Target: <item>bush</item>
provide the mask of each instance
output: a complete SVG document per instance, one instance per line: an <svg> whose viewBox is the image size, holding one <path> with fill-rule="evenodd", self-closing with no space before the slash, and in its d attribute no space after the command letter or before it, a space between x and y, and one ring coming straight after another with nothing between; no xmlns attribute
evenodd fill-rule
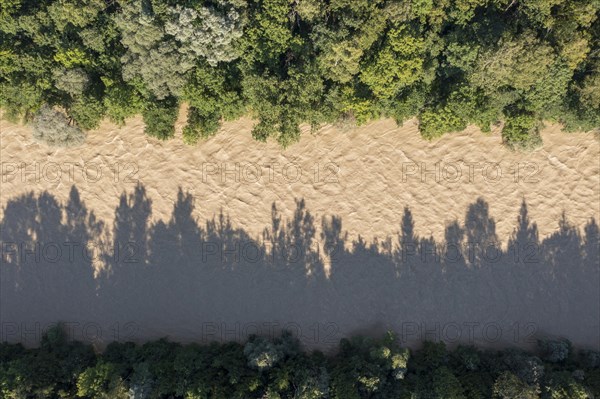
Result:
<svg viewBox="0 0 600 399"><path fill-rule="evenodd" d="M502 131L503 143L513 150L522 150L529 151L541 147L542 141L539 131L540 123L532 114L526 113L520 113L507 118L506 123Z"/></svg>
<svg viewBox="0 0 600 399"><path fill-rule="evenodd" d="M174 125L178 115L178 105L176 101L171 99L161 101L157 101L150 104L144 109L142 113L145 125L145 133L162 140L170 139L174 136L175 130Z"/></svg>
<svg viewBox="0 0 600 399"><path fill-rule="evenodd" d="M563 339L561 340L538 340L538 345L542 352L545 360L554 363L565 361L568 357L570 353L572 345L570 341Z"/></svg>
<svg viewBox="0 0 600 399"><path fill-rule="evenodd" d="M183 139L186 144L193 145L197 143L200 138L206 139L216 134L216 133L220 127L220 116L215 114L206 116L201 114L201 111L195 108L191 107L188 112L187 125L183 130Z"/></svg>
<svg viewBox="0 0 600 399"><path fill-rule="evenodd" d="M85 141L86 135L78 126L71 124L69 120L65 114L47 105L43 105L33 119L33 136L36 141L52 146L61 147L70 147L82 144Z"/></svg>
<svg viewBox="0 0 600 399"><path fill-rule="evenodd" d="M421 135L427 140L431 140L449 132L464 130L467 126L466 122L447 107L442 107L442 108L426 110L419 115L419 127Z"/></svg>
<svg viewBox="0 0 600 399"><path fill-rule="evenodd" d="M86 130L94 129L98 127L105 113L105 106L93 97L84 96L77 99L71 106L69 110L69 115L76 121L77 125Z"/></svg>

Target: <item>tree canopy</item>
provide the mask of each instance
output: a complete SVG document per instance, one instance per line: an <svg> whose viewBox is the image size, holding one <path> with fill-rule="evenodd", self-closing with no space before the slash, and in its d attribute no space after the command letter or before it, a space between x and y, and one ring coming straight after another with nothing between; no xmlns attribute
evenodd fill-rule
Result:
<svg viewBox="0 0 600 399"><path fill-rule="evenodd" d="M600 396L600 352L587 350L575 351L567 340L541 340L538 355L515 349L484 351L471 346L459 346L450 351L442 342L423 342L421 349L413 351L400 347L396 336L389 332L381 338L355 337L341 340L329 355L303 349L298 339L285 331L270 337L252 336L245 342L217 342L201 345L195 343L184 345L162 339L138 345L128 342L111 342L102 353L95 353L91 346L70 339L58 324L44 334L39 347L26 349L19 344L0 343L0 394L3 398L86 399L171 398L197 398L358 399L398 398L469 399L491 398L496 399L590 399Z"/></svg>
<svg viewBox="0 0 600 399"><path fill-rule="evenodd" d="M504 142L511 148L533 148L540 143L538 132L541 121L561 122L567 130L591 130L600 127L600 42L599 2L595 0L532 0L519 2L506 0L327 0L42 0L0 0L0 105L8 118L30 121L45 107L64 109L72 125L85 130L94 128L104 116L120 124L129 116L143 114L147 122L159 121L158 126L147 126L147 133L165 139L171 137L172 110L185 101L191 106L183 139L191 145L217 132L221 122L248 113L257 120L252 133L257 140L275 139L284 147L298 140L302 122L316 129L322 124L343 121L361 124L380 117L392 117L399 123L416 115L423 136L428 139L475 124L487 132L493 124L505 122Z"/></svg>

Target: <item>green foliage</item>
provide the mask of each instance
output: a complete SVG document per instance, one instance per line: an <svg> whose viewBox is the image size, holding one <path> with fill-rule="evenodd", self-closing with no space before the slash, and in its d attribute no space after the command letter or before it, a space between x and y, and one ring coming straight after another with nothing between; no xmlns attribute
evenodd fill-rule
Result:
<svg viewBox="0 0 600 399"><path fill-rule="evenodd" d="M82 94L89 84L89 78L86 72L82 68L67 69L61 68L53 71L54 83L56 88L65 92L73 96L78 96Z"/></svg>
<svg viewBox="0 0 600 399"><path fill-rule="evenodd" d="M106 114L109 118L109 119L118 124L123 125L127 117L133 116L137 113L141 112L143 106L143 102L140 94L132 87L125 84L111 84L107 89L105 97L103 99L104 106L106 110Z"/></svg>
<svg viewBox="0 0 600 399"><path fill-rule="evenodd" d="M505 122L504 142L512 148L531 149L541 144L537 130L542 120L564 123L565 130L592 130L600 128L599 27L599 1L534 0L522 1L498 0L329 0L215 0L211 1L139 0L0 0L0 105L6 118L29 121L42 104L51 104L65 110L83 130L96 127L103 116L121 125L127 118L141 113L155 124L146 131L158 137L170 137L173 110L163 102L188 103L190 110L183 137L189 145L216 133L221 122L248 113L258 121L251 134L259 141L273 139L286 147L300 139L300 124L308 123L313 131L324 123L360 125L385 115L399 122L417 116L423 138L432 139L474 123L486 132L498 121Z"/></svg>
<svg viewBox="0 0 600 399"><path fill-rule="evenodd" d="M43 101L43 92L33 85L28 83L24 83L19 85L12 85L7 83L1 84L0 82L0 107L2 107L7 119L17 121L23 118L29 119L29 118L36 110L40 108Z"/></svg>
<svg viewBox="0 0 600 399"><path fill-rule="evenodd" d="M462 86L451 93L447 101L446 107L450 109L454 115L467 123L474 124L478 126L483 132L490 132L491 126L502 118L502 109L499 105L494 103L482 90L467 86Z"/></svg>
<svg viewBox="0 0 600 399"><path fill-rule="evenodd" d="M480 53L475 69L470 78L472 84L488 92L492 92L504 89L510 89L525 93L532 88L539 79L549 74L554 57L552 48L547 44L542 42L531 33L526 33L516 38L504 37L499 40L498 44Z"/></svg>
<svg viewBox="0 0 600 399"><path fill-rule="evenodd" d="M360 64L363 59L369 58L367 52L380 37L386 28L386 15L380 7L382 1L368 1L364 0L354 1L331 1L324 13L338 16L338 18L332 19L333 23L324 23L316 25L312 36L316 47L319 51L318 60L326 78L338 83L343 84L350 82L360 73Z"/></svg>
<svg viewBox="0 0 600 399"><path fill-rule="evenodd" d="M197 66L191 76L190 80L184 89L184 99L190 106L188 114L188 123L183 132L185 142L189 144L195 144L199 138L205 138L215 134L220 126L221 119L231 120L242 115L244 108L241 92L241 88L238 83L234 81L229 73L225 70L211 67L205 63Z"/></svg>
<svg viewBox="0 0 600 399"><path fill-rule="evenodd" d="M447 106L440 107L429 109L425 109L419 116L419 125L421 133L423 137L430 140L434 138L439 137L445 133L450 132L463 130L467 127L467 123L465 119L461 118L454 110Z"/></svg>
<svg viewBox="0 0 600 399"><path fill-rule="evenodd" d="M173 138L175 131L174 125L178 115L179 110L177 102L171 98L164 100L151 102L143 109L142 114L145 125L145 131L147 135L163 140Z"/></svg>
<svg viewBox="0 0 600 399"><path fill-rule="evenodd" d="M95 98L88 96L83 96L75 100L68 111L69 117L70 115L80 128L87 130L97 128L104 115L105 109L103 105Z"/></svg>
<svg viewBox="0 0 600 399"><path fill-rule="evenodd" d="M127 81L132 81L139 76L145 86L159 101L169 96L179 95L186 81L186 74L194 65L193 58L188 54L180 52L177 43L168 37L164 27L157 16L150 10L144 7L145 1L136 0L123 4L121 13L116 17L115 21L121 32L122 37L121 42L127 49L121 60L123 67L123 78Z"/></svg>
<svg viewBox="0 0 600 399"><path fill-rule="evenodd" d="M545 372L545 367L541 360L537 357L520 350L514 349L510 349L503 352L502 355L502 363L521 380L527 384L533 386L540 383Z"/></svg>
<svg viewBox="0 0 600 399"><path fill-rule="evenodd" d="M81 397L87 397L91 399L123 399L128 398L126 387L118 372L117 368L114 364L100 362L93 367L88 368L80 374L77 380L77 395Z"/></svg>
<svg viewBox="0 0 600 399"><path fill-rule="evenodd" d="M400 380L404 379L408 369L408 363L410 355L409 351L398 346L394 334L388 333L382 340L375 340L370 338L356 337L349 340L343 339L340 344L340 353L335 357L336 365L332 371L332 389L334 397L339 398L354 397L358 398L380 393L389 390Z"/></svg>
<svg viewBox="0 0 600 399"><path fill-rule="evenodd" d="M303 121L308 122L315 127L326 118L326 110L322 109L322 100L324 89L324 83L319 79L317 65L313 62L298 68L290 68L287 72L288 77L284 80L272 74L257 75L253 74L246 77L243 83L244 92L248 98L252 110L259 121L253 129L252 134L254 138L260 141L265 141L270 137L274 137L284 148L300 139L300 130L299 126Z"/></svg>
<svg viewBox="0 0 600 399"><path fill-rule="evenodd" d="M494 384L493 390L494 398L503 399L538 399L539 397L538 387L528 385L511 372L503 372L498 378Z"/></svg>
<svg viewBox="0 0 600 399"><path fill-rule="evenodd" d="M257 8L253 10L248 26L243 35L243 56L246 61L251 61L263 63L270 66L276 66L281 54L285 53L290 47L299 45L302 40L298 37L293 35L291 28L291 22L288 18L290 3L288 0L264 0L257 3Z"/></svg>
<svg viewBox="0 0 600 399"><path fill-rule="evenodd" d="M85 27L94 21L99 13L105 8L106 4L103 0L74 0L66 1L64 0L51 3L47 8L48 14L59 32L63 32L71 25L75 27Z"/></svg>
<svg viewBox="0 0 600 399"><path fill-rule="evenodd" d="M251 337L244 349L244 353L247 357L249 366L262 370L268 369L274 366L283 356L283 354L277 346L261 337Z"/></svg>
<svg viewBox="0 0 600 399"><path fill-rule="evenodd" d="M425 105L427 98L424 85L417 85L403 92L395 98L385 101L381 101L380 104L383 114L394 119L398 125L402 125L404 121L418 115Z"/></svg>
<svg viewBox="0 0 600 399"><path fill-rule="evenodd" d="M219 115L214 113L204 114L196 108L192 107L188 109L187 124L183 130L183 139L186 144L193 145L197 143L202 138L207 138L215 134L218 130L220 126L220 120Z"/></svg>
<svg viewBox="0 0 600 399"><path fill-rule="evenodd" d="M539 134L539 127L540 123L533 114L524 112L518 112L510 116L509 116L502 131L502 135L503 141L509 148L517 150L529 150L537 148L542 145L542 140Z"/></svg>
<svg viewBox="0 0 600 399"><path fill-rule="evenodd" d="M598 393L600 378L598 364L584 360L592 356L590 351L582 352L579 363L574 359L569 363L545 363L553 370L537 380L531 378L532 365L541 361L531 354L517 350L493 351L480 351L472 347L460 347L450 352L443 343L423 342L423 348L412 353L399 346L392 332L381 338L354 337L342 340L331 356L302 350L298 341L288 331L273 339L253 336L244 344L231 342L206 345L191 344L183 345L162 339L139 345L113 342L101 353L94 353L91 347L69 339L60 325L48 330L42 338L39 348L26 349L19 344L0 343L0 394L3 398L92 399L158 398L247 398L345 399L406 398L471 399L480 398L513 399L587 399Z"/></svg>
<svg viewBox="0 0 600 399"><path fill-rule="evenodd" d="M389 31L383 48L376 53L376 57L371 63L367 63L360 74L360 78L373 92L376 97L383 99L391 98L400 90L415 83L421 79L423 75L424 62L426 61L426 41L416 32L410 32L408 28L403 26L399 28L394 28Z"/></svg>
<svg viewBox="0 0 600 399"><path fill-rule="evenodd" d="M66 68L73 68L79 66L88 66L92 64L92 60L88 58L88 57L84 50L80 48L75 47L73 48L67 48L59 49L54 56L54 60L61 65Z"/></svg>
<svg viewBox="0 0 600 399"><path fill-rule="evenodd" d="M568 371L562 371L549 374L546 378L546 382L544 385L544 389L541 396L553 399L586 399L590 398L590 391L581 383L575 380L572 373Z"/></svg>
<svg viewBox="0 0 600 399"><path fill-rule="evenodd" d="M460 382L452 372L451 370L446 367L441 367L434 371L432 381L432 390L436 398L453 399L464 399L466 398L463 393L463 388Z"/></svg>
<svg viewBox="0 0 600 399"><path fill-rule="evenodd" d="M169 8L170 19L165 23L165 32L175 38L179 44L179 51L188 53L196 57L203 57L213 68L220 62L228 62L238 58L239 50L235 48L234 42L242 36L243 18L237 10L233 9L223 12L211 7L202 6L196 9L183 7L179 6Z"/></svg>

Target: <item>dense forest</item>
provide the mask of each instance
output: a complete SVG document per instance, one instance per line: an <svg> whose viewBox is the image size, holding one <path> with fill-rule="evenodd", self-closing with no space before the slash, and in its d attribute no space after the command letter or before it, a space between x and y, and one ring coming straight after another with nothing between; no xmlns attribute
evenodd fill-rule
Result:
<svg viewBox="0 0 600 399"><path fill-rule="evenodd" d="M190 105L183 140L191 144L218 131L221 122L248 114L257 120L252 133L256 140L276 139L283 147L299 140L301 122L315 129L326 122L352 126L380 117L392 117L399 123L417 115L422 136L429 139L476 124L484 131L503 121L503 142L511 148L533 148L541 143L538 131L543 120L563 123L567 130L589 130L600 127L600 31L599 0L91 0L0 0L0 105L6 118L33 123L35 138L52 145L75 145L85 140L85 131L96 127L104 116L121 125L127 117L142 114L148 134L166 140L174 135L174 124L181 102Z"/></svg>
<svg viewBox="0 0 600 399"><path fill-rule="evenodd" d="M537 355L512 348L501 351L482 351L466 345L449 351L443 342L425 342L420 350L412 352L399 346L393 334L389 333L381 339L358 337L342 340L333 355L304 351L298 340L285 332L272 340L252 335L246 343L222 343L181 345L163 339L141 345L113 342L100 354L95 353L91 346L69 339L59 325L50 329L43 337L39 349L25 349L20 345L0 344L0 395L4 398L88 398L93 399L146 398L227 399L240 398L353 399L366 398L523 399L547 398L552 399L580 399L600 397L600 352L586 350L574 351L568 340L540 340Z"/></svg>

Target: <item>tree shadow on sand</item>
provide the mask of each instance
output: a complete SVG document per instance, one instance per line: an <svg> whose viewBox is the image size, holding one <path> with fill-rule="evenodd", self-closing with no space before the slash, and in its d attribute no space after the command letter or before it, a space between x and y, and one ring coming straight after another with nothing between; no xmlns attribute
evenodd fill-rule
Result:
<svg viewBox="0 0 600 399"><path fill-rule="evenodd" d="M194 197L179 190L170 219L151 222L152 204L141 184L130 193L123 193L116 209L113 227L108 227L86 208L74 186L66 204L61 204L49 193L23 195L7 202L1 224L2 254L0 304L3 340L32 342L39 338L39 328L61 320L80 327L78 338L98 341L154 339L166 335L182 341L243 340L251 333L271 334L284 328L292 331L309 346L329 347L345 335L395 330L406 345L429 339L484 345L516 345L527 347L540 335L568 336L576 345L598 348L600 285L599 235L596 220L590 219L582 234L563 216L555 233L541 240L523 199L514 232L503 240L498 237L488 204L479 197L466 211L464 223L455 220L446 226L443 243L415 234L415 222L408 206L399 217L399 236L368 242L361 238L350 241L340 218L334 215L322 218L319 228L303 200L297 200L295 214L287 221L272 204L272 224L257 238L234 226L224 212L202 223L194 218Z"/></svg>

